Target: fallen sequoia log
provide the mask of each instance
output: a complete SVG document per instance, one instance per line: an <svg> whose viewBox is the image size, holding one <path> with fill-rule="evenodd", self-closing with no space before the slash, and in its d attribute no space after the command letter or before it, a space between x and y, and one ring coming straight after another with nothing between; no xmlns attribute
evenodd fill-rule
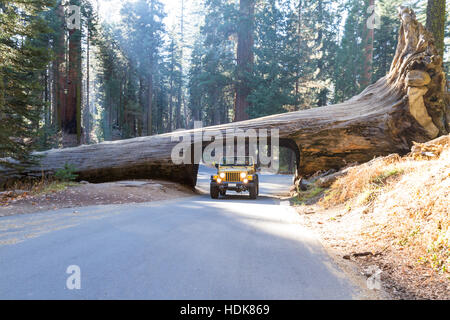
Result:
<svg viewBox="0 0 450 320"><path fill-rule="evenodd" d="M450 111L445 102L446 83L442 59L438 54L431 34L416 20L415 15L410 9L400 8L401 26L397 50L389 74L364 90L361 94L341 104L277 115L241 122L183 132L192 136L192 142L197 142L199 130L205 133L219 130L224 133L227 129L279 129L281 144L297 150L298 168L298 176L308 175L321 170L338 169L355 162L362 163L377 157L394 153L407 154L414 142L424 142L449 132ZM163 178L188 184L195 185L199 165L189 164L175 164L171 159L172 148L178 143L171 140L181 133L180 132L98 144L38 153L41 158L40 164L29 167L20 172L12 169L0 169L0 185L28 176L39 176L43 174L50 174L70 163L77 169L80 179L94 182L98 182L137 178Z"/></svg>

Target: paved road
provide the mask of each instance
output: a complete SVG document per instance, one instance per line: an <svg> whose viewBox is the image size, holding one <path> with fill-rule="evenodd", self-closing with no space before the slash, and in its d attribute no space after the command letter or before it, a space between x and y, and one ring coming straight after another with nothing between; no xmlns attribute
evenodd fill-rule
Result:
<svg viewBox="0 0 450 320"><path fill-rule="evenodd" d="M264 196L253 202L245 196L231 196L223 200L211 200L207 194L170 201L131 205L91 207L17 216L0 218L0 299L347 299L356 298L360 292L333 264L316 239L299 225L295 223L297 217L290 207L280 205L278 200ZM291 177L273 176L264 176L262 194L277 193L286 189L289 185ZM79 266L81 273L81 290L69 290L66 285L69 275L65 272L70 265ZM201 170L199 186L206 185L209 175L208 170Z"/></svg>

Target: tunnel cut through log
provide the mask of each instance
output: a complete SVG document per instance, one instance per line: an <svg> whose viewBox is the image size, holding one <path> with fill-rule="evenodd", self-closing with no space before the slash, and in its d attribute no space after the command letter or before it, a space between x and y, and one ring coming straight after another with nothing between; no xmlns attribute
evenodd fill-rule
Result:
<svg viewBox="0 0 450 320"><path fill-rule="evenodd" d="M223 135L228 130L279 130L280 141L286 141L293 148L293 141L298 149L298 176L309 175L321 170L338 169L355 162L362 163L370 160L375 157L395 153L404 154L410 151L413 141L424 142L449 132L450 109L448 105L445 74L443 70L443 61L434 44L433 37L417 20L413 11L407 8L401 8L399 12L401 23L397 50L389 74L364 90L360 95L340 104L270 116L246 121L172 133L65 149L47 151L35 154L40 157L40 163L19 170L3 166L0 170L0 187L23 177L38 177L44 174L51 174L70 163L76 168L80 179L95 182L99 182L138 178L162 178L195 186L197 167L193 164L177 164L172 161L172 150L178 143L177 137L183 135L189 137L190 143L202 142L202 135L220 131ZM3 162L11 163L10 158Z"/></svg>

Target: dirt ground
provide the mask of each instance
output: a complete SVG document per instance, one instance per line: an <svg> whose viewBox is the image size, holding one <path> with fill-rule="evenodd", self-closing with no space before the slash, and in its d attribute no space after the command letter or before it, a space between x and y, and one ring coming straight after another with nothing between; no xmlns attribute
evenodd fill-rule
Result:
<svg viewBox="0 0 450 320"><path fill-rule="evenodd" d="M377 158L365 164L355 165L336 174L314 177L305 182L307 188L297 189L297 196L291 199L297 210L304 225L314 230L322 240L323 244L337 260L355 264L363 275L369 280L368 284L373 286L373 281L393 299L405 299L450 300L450 213L448 204L450 197L450 136L444 136L424 144L415 143L410 154L404 156L394 155Z"/></svg>
<svg viewBox="0 0 450 320"><path fill-rule="evenodd" d="M380 242L364 234L364 225L369 222L370 217L354 212L346 215L344 207L325 210L318 205L305 205L296 208L305 226L315 231L321 239L322 243L332 254L335 258L354 263L358 266L359 272L369 278L377 270L381 271L382 290L388 293L391 298L400 300L431 299L446 300L450 299L450 281L445 275L441 275L433 271L428 267L412 264L407 249L387 245L384 250L380 250Z"/></svg>
<svg viewBox="0 0 450 320"><path fill-rule="evenodd" d="M170 182L157 180L138 180L136 181L125 181L109 183L93 184L86 183L82 184L74 184L70 185L63 190L55 191L48 191L40 194L36 194L25 192L16 192L4 193L0 198L0 216L10 216L16 214L21 214L55 210L65 208L71 208L95 205L138 203L172 199L191 196L196 192L191 188Z"/></svg>

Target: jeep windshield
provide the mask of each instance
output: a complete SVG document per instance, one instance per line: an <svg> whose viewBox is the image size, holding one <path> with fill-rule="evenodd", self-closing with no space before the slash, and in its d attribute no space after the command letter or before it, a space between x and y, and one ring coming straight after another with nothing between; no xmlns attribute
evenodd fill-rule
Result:
<svg viewBox="0 0 450 320"><path fill-rule="evenodd" d="M253 164L253 158L251 157L228 157L223 159L221 163L221 166L252 166Z"/></svg>

